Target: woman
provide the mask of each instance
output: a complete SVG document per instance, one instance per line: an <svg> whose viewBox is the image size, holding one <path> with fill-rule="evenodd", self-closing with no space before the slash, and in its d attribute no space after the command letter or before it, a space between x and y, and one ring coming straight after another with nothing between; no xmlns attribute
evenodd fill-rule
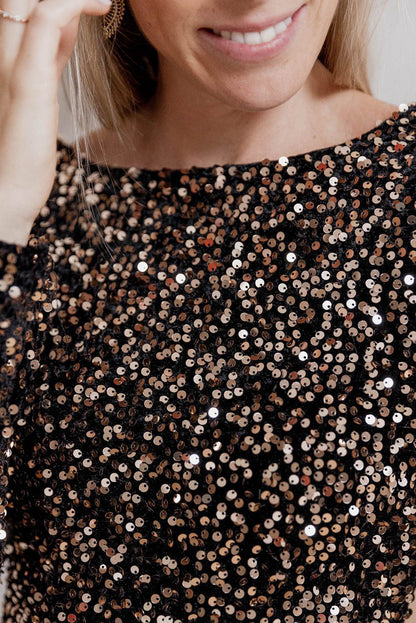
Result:
<svg viewBox="0 0 416 623"><path fill-rule="evenodd" d="M119 1L109 11L94 0L2 0L0 68L4 83L0 138L1 255L1 495L3 558L10 563L4 622L216 622L295 623L402 620L410 614L415 579L415 295L416 102L397 108L370 95L361 58L350 51L360 44L365 15L362 0L293 2L190 0L131 0L128 6ZM68 67L81 78L81 96L91 96L104 126L73 147L57 139L57 83L79 36L79 46ZM343 49L352 65L341 69Z"/></svg>

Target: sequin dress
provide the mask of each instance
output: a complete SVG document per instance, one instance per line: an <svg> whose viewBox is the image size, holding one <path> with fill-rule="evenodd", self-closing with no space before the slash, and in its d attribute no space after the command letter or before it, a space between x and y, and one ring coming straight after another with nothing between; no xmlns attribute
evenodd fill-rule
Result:
<svg viewBox="0 0 416 623"><path fill-rule="evenodd" d="M90 162L89 189L83 204L80 183L88 162L79 169L72 148L59 139L57 173L51 195L35 221L27 246L0 243L1 447L0 494L2 561L8 560L9 575L3 623L224 623L328 623L401 621L410 615L416 580L416 409L416 102L410 102L372 130L343 144L293 156L247 164L155 170L107 168Z"/></svg>

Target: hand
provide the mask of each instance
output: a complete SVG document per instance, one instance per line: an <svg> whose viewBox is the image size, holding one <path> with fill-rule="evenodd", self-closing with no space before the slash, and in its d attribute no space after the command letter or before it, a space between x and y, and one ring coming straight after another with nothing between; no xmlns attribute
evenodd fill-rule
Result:
<svg viewBox="0 0 416 623"><path fill-rule="evenodd" d="M99 16L106 14L110 7L98 0L0 0L0 7L11 14L29 18L29 23L18 23L0 17L0 240L22 244L26 244L34 220L50 195L56 172L56 148L59 116L58 87L63 70L73 52L78 34L79 21L82 13Z"/></svg>

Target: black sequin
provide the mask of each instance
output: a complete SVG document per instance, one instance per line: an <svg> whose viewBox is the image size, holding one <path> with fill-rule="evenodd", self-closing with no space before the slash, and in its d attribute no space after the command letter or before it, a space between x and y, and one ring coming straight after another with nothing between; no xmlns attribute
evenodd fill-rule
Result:
<svg viewBox="0 0 416 623"><path fill-rule="evenodd" d="M95 218L81 207L81 174L71 148L59 140L57 174L50 198L37 217L27 246L0 243L1 460L0 483L2 561L10 561L3 623L81 623L86 622L141 623L384 623L408 618L416 581L416 418L415 414L416 314L416 102L409 103L371 131L344 144L290 157L245 164L158 170L91 167L86 200Z"/></svg>

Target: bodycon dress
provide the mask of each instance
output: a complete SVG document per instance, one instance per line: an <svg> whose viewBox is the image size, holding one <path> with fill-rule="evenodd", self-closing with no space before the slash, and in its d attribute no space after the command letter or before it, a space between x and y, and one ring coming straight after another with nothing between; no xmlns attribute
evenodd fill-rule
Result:
<svg viewBox="0 0 416 623"><path fill-rule="evenodd" d="M34 221L27 245L0 243L1 448L0 499L1 566L8 569L3 623L348 623L384 623L408 619L416 585L416 102L409 102L365 134L343 143L288 157L249 163L158 170L104 166L75 156L74 148L58 137L56 175L50 196Z"/></svg>

